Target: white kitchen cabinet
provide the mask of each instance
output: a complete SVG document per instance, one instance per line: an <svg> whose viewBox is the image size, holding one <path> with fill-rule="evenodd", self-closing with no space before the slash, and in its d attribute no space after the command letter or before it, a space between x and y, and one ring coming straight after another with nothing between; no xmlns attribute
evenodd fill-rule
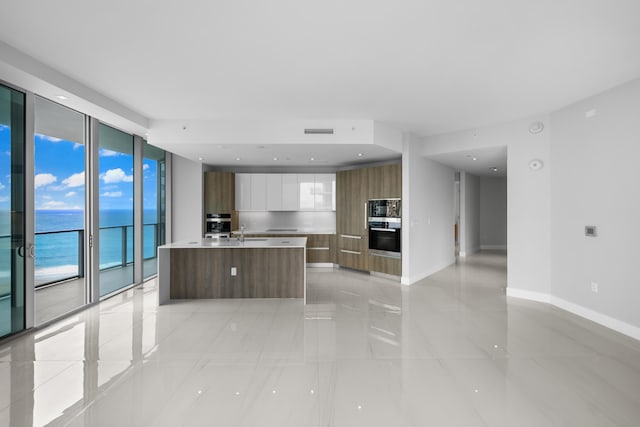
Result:
<svg viewBox="0 0 640 427"><path fill-rule="evenodd" d="M236 178L236 210L243 211L325 211L335 210L335 174L247 174L237 173Z"/></svg>
<svg viewBox="0 0 640 427"><path fill-rule="evenodd" d="M299 201L298 208L299 210L308 211L315 210L315 174L297 174L298 186Z"/></svg>
<svg viewBox="0 0 640 427"><path fill-rule="evenodd" d="M272 211L278 211L283 210L283 174L267 174L266 179L266 198L267 210Z"/></svg>
<svg viewBox="0 0 640 427"><path fill-rule="evenodd" d="M235 176L235 209L239 211L244 211L251 210L251 174L236 173Z"/></svg>
<svg viewBox="0 0 640 427"><path fill-rule="evenodd" d="M314 174L315 180L314 209L324 211L335 210L335 174Z"/></svg>
<svg viewBox="0 0 640 427"><path fill-rule="evenodd" d="M295 211L299 209L298 186L298 179L297 174L281 174L282 188L282 210L287 211Z"/></svg>
<svg viewBox="0 0 640 427"><path fill-rule="evenodd" d="M251 174L251 205L250 210L255 211L267 211L267 174Z"/></svg>

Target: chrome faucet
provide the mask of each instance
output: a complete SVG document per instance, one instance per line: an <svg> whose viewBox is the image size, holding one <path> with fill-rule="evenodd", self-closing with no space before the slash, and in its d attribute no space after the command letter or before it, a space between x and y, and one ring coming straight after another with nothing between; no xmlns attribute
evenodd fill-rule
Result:
<svg viewBox="0 0 640 427"><path fill-rule="evenodd" d="M238 239L242 242L244 242L244 236L245 224L241 224L240 229L240 239Z"/></svg>

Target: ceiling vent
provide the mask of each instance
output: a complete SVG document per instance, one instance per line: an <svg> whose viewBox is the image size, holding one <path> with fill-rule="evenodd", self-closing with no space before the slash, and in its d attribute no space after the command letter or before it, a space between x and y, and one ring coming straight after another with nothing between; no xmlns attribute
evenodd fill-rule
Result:
<svg viewBox="0 0 640 427"><path fill-rule="evenodd" d="M334 129L311 129L307 128L303 130L305 134L332 134L334 133Z"/></svg>

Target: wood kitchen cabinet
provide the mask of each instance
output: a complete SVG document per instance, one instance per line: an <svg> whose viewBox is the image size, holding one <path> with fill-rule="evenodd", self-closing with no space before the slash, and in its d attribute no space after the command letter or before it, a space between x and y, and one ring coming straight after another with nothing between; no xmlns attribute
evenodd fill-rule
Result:
<svg viewBox="0 0 640 427"><path fill-rule="evenodd" d="M232 213L235 209L235 174L228 172L206 172L204 178L204 213Z"/></svg>
<svg viewBox="0 0 640 427"><path fill-rule="evenodd" d="M367 168L339 171L336 178L336 200L337 258L339 266L361 270L368 270L368 234L367 211L369 172Z"/></svg>
<svg viewBox="0 0 640 427"><path fill-rule="evenodd" d="M368 199L379 199L402 198L402 171L401 164L390 164L368 168Z"/></svg>
<svg viewBox="0 0 640 427"><path fill-rule="evenodd" d="M335 263L335 235L329 234L312 234L307 236L307 263Z"/></svg>

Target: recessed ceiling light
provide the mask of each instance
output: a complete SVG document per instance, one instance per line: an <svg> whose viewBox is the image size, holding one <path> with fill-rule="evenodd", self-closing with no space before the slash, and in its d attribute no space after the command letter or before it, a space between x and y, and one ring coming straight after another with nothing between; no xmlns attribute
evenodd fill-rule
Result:
<svg viewBox="0 0 640 427"><path fill-rule="evenodd" d="M359 157L361 157L365 154L361 153L357 153L358 158Z"/></svg>
<svg viewBox="0 0 640 427"><path fill-rule="evenodd" d="M497 172L498 170L498 168L496 167L492 167L488 169L493 172Z"/></svg>
<svg viewBox="0 0 640 427"><path fill-rule="evenodd" d="M274 157L273 160L276 161L279 159L276 157Z"/></svg>
<svg viewBox="0 0 640 427"><path fill-rule="evenodd" d="M203 161L204 159L204 157L199 157L198 159L199 161Z"/></svg>
<svg viewBox="0 0 640 427"><path fill-rule="evenodd" d="M236 157L235 160L238 161L242 159L240 157Z"/></svg>
<svg viewBox="0 0 640 427"><path fill-rule="evenodd" d="M311 156L310 161L314 161L315 159L316 158L312 157Z"/></svg>
<svg viewBox="0 0 640 427"><path fill-rule="evenodd" d="M56 95L56 99L57 98L61 100L67 100L68 98L66 96L62 95Z"/></svg>
<svg viewBox="0 0 640 427"><path fill-rule="evenodd" d="M474 161L477 161L479 159L476 157L472 157L473 162Z"/></svg>

